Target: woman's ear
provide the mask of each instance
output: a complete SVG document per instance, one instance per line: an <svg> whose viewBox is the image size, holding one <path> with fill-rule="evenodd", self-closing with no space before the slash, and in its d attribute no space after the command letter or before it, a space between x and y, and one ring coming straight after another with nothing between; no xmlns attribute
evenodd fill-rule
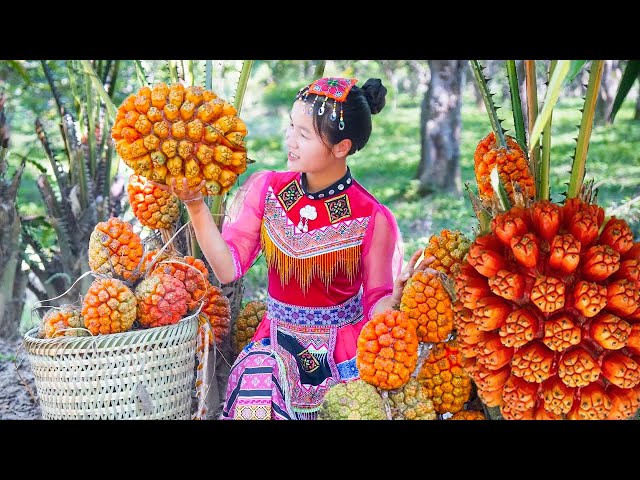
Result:
<svg viewBox="0 0 640 480"><path fill-rule="evenodd" d="M352 145L352 141L349 139L344 139L332 147L333 153L336 157L346 157L351 149Z"/></svg>

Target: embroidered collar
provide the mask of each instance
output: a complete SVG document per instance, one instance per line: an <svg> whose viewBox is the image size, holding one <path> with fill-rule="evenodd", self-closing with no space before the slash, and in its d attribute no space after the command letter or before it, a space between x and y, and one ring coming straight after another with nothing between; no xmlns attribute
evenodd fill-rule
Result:
<svg viewBox="0 0 640 480"><path fill-rule="evenodd" d="M352 177L349 166L347 167L347 171L343 177L324 189L316 192L310 193L308 191L306 173L301 173L301 177L300 182L303 193L310 199L322 199L343 192L352 185Z"/></svg>

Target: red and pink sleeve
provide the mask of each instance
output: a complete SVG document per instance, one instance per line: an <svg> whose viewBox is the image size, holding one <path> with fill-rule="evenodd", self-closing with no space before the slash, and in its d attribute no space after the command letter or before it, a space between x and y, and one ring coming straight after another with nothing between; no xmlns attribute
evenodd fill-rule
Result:
<svg viewBox="0 0 640 480"><path fill-rule="evenodd" d="M245 274L257 257L260 251L260 233L266 194L273 171L261 171L250 175L238 190L227 208L227 217L223 225L222 236L228 245L234 261L235 271L234 280Z"/></svg>
<svg viewBox="0 0 640 480"><path fill-rule="evenodd" d="M371 223L363 240L362 258L363 274L363 296L364 320L368 321L371 317L373 309L379 300L392 294L394 280L400 274L403 263L403 246L401 234L393 214L383 205L379 205L378 209L372 216Z"/></svg>

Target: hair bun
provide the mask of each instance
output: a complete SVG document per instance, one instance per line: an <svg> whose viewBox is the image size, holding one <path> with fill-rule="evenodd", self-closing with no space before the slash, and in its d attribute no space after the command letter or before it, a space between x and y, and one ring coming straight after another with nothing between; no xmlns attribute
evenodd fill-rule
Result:
<svg viewBox="0 0 640 480"><path fill-rule="evenodd" d="M369 78L361 88L369 105L372 114L376 114L380 112L386 103L385 99L387 91L386 87L382 84L381 80L377 78Z"/></svg>

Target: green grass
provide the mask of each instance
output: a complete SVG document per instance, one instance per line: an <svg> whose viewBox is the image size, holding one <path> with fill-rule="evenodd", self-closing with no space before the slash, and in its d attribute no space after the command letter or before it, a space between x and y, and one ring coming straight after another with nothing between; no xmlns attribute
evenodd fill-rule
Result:
<svg viewBox="0 0 640 480"><path fill-rule="evenodd" d="M466 194L433 193L423 198L417 195L416 173L420 154L419 105L404 102L395 111L386 109L374 118L374 129L370 141L363 150L349 158L349 164L356 179L394 213L404 240L406 261L417 248L423 248L431 235L438 233L444 228L457 229L469 236L473 235L477 222ZM633 121L633 105L629 100L621 110L614 125L594 126L589 149L585 179L596 179L599 203L607 211L640 194L640 122ZM561 99L553 117L551 156L551 200L562 203L566 191L580 118L581 98ZM286 124L288 110L280 110L284 118L263 115L247 122L250 134L247 138L250 156L257 161L249 168L249 173L261 169L285 169L283 135ZM473 163L473 154L478 142L491 131L486 111L476 108L472 99L467 97L463 103L460 154L462 184L469 183L472 190L476 191ZM264 299L266 294L267 267L261 256L245 276L245 299ZM636 239L640 238L640 224L637 205L634 216L626 210L618 215L630 223ZM499 111L509 134L514 136L510 112ZM264 134L258 137L251 135L252 130Z"/></svg>

